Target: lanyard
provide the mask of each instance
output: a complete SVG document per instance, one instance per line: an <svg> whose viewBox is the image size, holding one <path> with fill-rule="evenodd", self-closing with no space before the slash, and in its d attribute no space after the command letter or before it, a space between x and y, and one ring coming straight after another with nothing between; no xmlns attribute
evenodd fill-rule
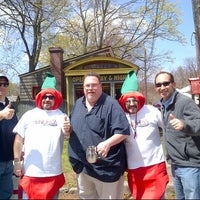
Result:
<svg viewBox="0 0 200 200"><path fill-rule="evenodd" d="M135 119L136 120L132 121L131 117L131 113L130 115L129 113L130 125L133 131L133 133L134 139L137 135L136 129L137 127L137 114L136 112ZM134 123L133 124L133 122L134 122Z"/></svg>

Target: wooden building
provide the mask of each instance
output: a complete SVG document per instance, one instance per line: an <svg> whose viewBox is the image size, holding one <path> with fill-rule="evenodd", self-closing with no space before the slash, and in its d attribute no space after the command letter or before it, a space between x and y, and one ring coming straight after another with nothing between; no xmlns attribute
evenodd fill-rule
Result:
<svg viewBox="0 0 200 200"><path fill-rule="evenodd" d="M128 71L133 70L137 73L139 69L137 65L121 59L115 57L111 47L108 47L98 50L79 56L71 58L72 59L63 60L63 51L61 48L53 47L49 49L50 55L50 65L34 71L20 75L20 100L25 102L30 101L34 101L35 95L39 92L47 71L52 72L56 78L57 82L57 89L62 93L64 101L63 101L66 107L66 112L69 114L74 103L76 99L83 95L83 78L86 73L90 71L94 71L101 75L101 81L103 85L103 91L117 99L120 97L120 92L121 86L126 76Z"/></svg>

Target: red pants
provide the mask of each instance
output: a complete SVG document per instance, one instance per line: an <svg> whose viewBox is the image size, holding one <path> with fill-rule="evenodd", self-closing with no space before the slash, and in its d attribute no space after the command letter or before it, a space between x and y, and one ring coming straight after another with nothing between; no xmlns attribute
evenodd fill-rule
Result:
<svg viewBox="0 0 200 200"><path fill-rule="evenodd" d="M130 190L134 199L161 199L165 192L166 187L168 182L169 182L169 178L167 173L166 166L165 162L162 162L162 163L146 167L142 167L135 169L128 169L128 182Z"/></svg>
<svg viewBox="0 0 200 200"><path fill-rule="evenodd" d="M26 193L29 199L53 199L53 198L57 192L58 192L59 188L63 186L65 182L65 179L63 174L61 174L56 176L50 177L35 177L23 176L20 181L20 185Z"/></svg>

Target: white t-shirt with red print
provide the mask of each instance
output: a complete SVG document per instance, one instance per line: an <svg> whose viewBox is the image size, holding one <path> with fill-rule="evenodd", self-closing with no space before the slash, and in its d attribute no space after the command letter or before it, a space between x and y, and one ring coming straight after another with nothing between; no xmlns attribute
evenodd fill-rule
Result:
<svg viewBox="0 0 200 200"><path fill-rule="evenodd" d="M130 124L131 134L125 141L126 152L127 152L128 169L135 169L141 167L149 166L163 162L164 160L163 148L161 143L160 136L159 128L157 127L162 127L161 115L160 111L156 108L150 105L145 105L136 113L138 114L131 114L126 113L127 119L128 119Z"/></svg>
<svg viewBox="0 0 200 200"><path fill-rule="evenodd" d="M62 111L58 109L54 110L43 110L36 107L36 108L26 112L21 118L18 123L15 127L13 131L19 134L24 140L24 175L35 177L46 177L58 175L62 173L62 165L61 156L63 148L63 140L64 136L62 130L62 126L64 119L65 115Z"/></svg>

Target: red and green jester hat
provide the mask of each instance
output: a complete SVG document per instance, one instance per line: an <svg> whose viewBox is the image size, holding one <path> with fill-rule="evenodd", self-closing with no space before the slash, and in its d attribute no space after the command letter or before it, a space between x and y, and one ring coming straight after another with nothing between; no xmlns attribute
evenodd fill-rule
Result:
<svg viewBox="0 0 200 200"><path fill-rule="evenodd" d="M130 71L129 71L123 83L121 90L121 97L119 98L119 102L121 106L126 113L130 113L129 112L126 108L125 103L126 102L128 98L133 98L138 100L138 111L144 106L145 102L145 98L143 94L139 92L138 91L139 86L138 85L138 80L136 75L134 71L132 70Z"/></svg>
<svg viewBox="0 0 200 200"><path fill-rule="evenodd" d="M47 72L46 75L46 77L41 88L41 91L37 94L35 99L36 101L36 106L41 109L42 109L42 100L43 96L47 94L51 94L53 95L55 100L54 105L52 108L52 110L58 109L61 104L63 99L62 96L62 95L56 88L56 78L49 72Z"/></svg>

